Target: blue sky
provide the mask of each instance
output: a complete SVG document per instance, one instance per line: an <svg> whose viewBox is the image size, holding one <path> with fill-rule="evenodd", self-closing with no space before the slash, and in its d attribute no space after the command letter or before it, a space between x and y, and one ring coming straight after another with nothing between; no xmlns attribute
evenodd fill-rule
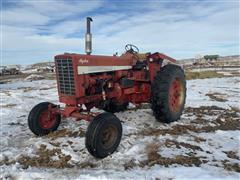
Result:
<svg viewBox="0 0 240 180"><path fill-rule="evenodd" d="M102 54L111 55L116 52L122 53L124 49L125 44L130 43L137 45L142 52L154 52L158 51L166 54L178 59L193 57L200 55L211 54L228 55L239 54L239 2L230 0L222 1L202 1L198 0L184 1L131 0L133 1L101 0L88 1L72 0L2 0L1 9L1 32L2 43L1 50L2 64L29 64L37 62L53 60L54 55L66 52L84 53L85 16L91 16L93 19L92 29L93 37L93 54Z"/></svg>

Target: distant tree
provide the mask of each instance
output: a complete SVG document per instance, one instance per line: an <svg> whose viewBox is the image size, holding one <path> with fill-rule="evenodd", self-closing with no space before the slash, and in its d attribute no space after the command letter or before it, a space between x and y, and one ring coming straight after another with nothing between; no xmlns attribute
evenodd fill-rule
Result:
<svg viewBox="0 0 240 180"><path fill-rule="evenodd" d="M217 60L219 57L219 55L205 55L204 58L205 59L210 61L215 60Z"/></svg>

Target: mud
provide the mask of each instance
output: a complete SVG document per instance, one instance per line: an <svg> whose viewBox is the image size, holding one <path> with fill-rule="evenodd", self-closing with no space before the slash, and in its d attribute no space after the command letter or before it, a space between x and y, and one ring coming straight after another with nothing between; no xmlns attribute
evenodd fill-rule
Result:
<svg viewBox="0 0 240 180"><path fill-rule="evenodd" d="M17 106L17 104L8 104L4 105L0 105L0 108L11 108Z"/></svg>
<svg viewBox="0 0 240 180"><path fill-rule="evenodd" d="M205 95L207 96L211 99L219 102L224 102L229 101L227 99L222 96L226 96L226 94L216 93L209 93Z"/></svg>
<svg viewBox="0 0 240 180"><path fill-rule="evenodd" d="M23 92L27 92L31 91L36 90L36 88L30 87L21 88L23 89Z"/></svg>
<svg viewBox="0 0 240 180"><path fill-rule="evenodd" d="M39 90L47 90L52 89L57 87L55 86L51 87L40 88Z"/></svg>
<svg viewBox="0 0 240 180"><path fill-rule="evenodd" d="M19 122L14 123L16 122L14 122L10 122L12 123L8 123L8 125L13 126L25 126L25 125Z"/></svg>

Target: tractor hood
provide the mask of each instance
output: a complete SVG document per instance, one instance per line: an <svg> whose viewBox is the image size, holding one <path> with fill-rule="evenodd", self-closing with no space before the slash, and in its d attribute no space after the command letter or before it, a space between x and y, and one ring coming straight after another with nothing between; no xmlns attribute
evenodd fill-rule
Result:
<svg viewBox="0 0 240 180"><path fill-rule="evenodd" d="M72 60L74 64L75 63L80 66L124 66L126 65L131 66L134 64L135 60L132 59L133 55L131 54L124 54L121 56L108 56L94 55L76 54L62 54L60 55L55 56L55 59L70 60Z"/></svg>
<svg viewBox="0 0 240 180"><path fill-rule="evenodd" d="M83 74L95 73L102 72L106 72L120 70L127 70L132 68L132 67L136 62L132 56L134 55L130 54L124 54L121 56L110 56L92 55L72 54L61 54L63 55L59 55L55 56L55 60L59 61L60 60L64 62L66 60L71 60L73 65L73 66L77 68L78 75Z"/></svg>

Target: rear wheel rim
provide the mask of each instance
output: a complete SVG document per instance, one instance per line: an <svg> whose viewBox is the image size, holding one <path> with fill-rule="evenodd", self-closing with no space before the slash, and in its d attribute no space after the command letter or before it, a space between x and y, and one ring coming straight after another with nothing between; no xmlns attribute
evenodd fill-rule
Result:
<svg viewBox="0 0 240 180"><path fill-rule="evenodd" d="M116 143L118 132L117 127L111 124L107 126L102 132L101 143L104 149L108 149L110 148Z"/></svg>
<svg viewBox="0 0 240 180"><path fill-rule="evenodd" d="M56 122L56 116L52 114L52 113L47 110L43 111L39 117L39 124L42 129L51 129L54 125Z"/></svg>
<svg viewBox="0 0 240 180"><path fill-rule="evenodd" d="M172 82L170 86L169 93L169 106L171 111L177 113L181 111L182 106L184 98L184 88L183 83L179 78L175 78Z"/></svg>

